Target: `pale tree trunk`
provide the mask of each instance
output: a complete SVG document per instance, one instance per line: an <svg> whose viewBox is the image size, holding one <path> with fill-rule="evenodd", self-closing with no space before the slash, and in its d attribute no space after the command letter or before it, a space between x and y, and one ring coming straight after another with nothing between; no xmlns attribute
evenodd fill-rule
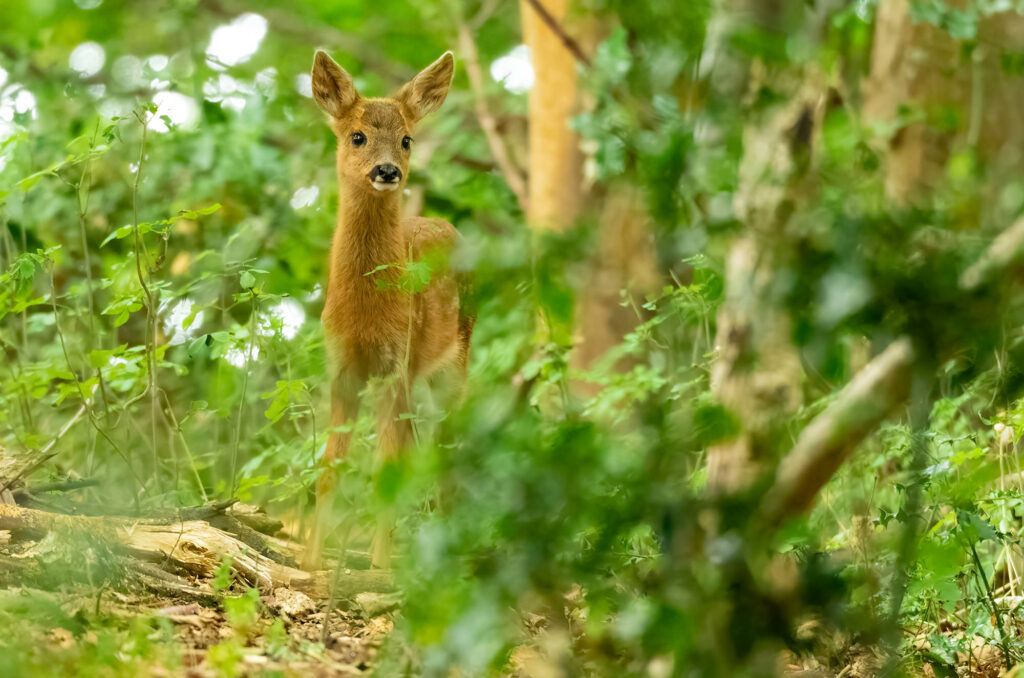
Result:
<svg viewBox="0 0 1024 678"><path fill-rule="evenodd" d="M717 317L716 358L711 371L711 388L716 397L740 422L740 433L732 439L713 446L708 451L708 485L712 492L736 492L748 487L761 470L761 462L773 451L778 425L802 405L803 368L792 342L790 319L785 309L779 271L787 265L786 229L790 207L800 201L811 188L799 180L802 172L792 158L797 146L811 143L793 138L793 127L801 124L814 125L815 91L801 97L795 94L790 105L782 106L764 125L750 127L744 137L745 151L735 209L748 230L734 242L727 257L725 273L725 299Z"/></svg>
<svg viewBox="0 0 1024 678"><path fill-rule="evenodd" d="M708 489L713 495L747 489L779 447L780 425L803 403L803 370L791 336L791 321L785 308L784 269L793 264L787 225L815 190L810 165L822 115L825 89L822 77L809 66L780 72L767 70L760 62L745 63L727 49L728 35L748 21L767 27L777 21L777 12L770 3L725 2L718 9L718 19L709 38L711 78L720 95L748 100L763 87L775 92L780 103L766 109L750 109L743 136L744 153L739 170L739 184L734 199L734 212L746 228L729 249L725 273L725 298L717 317L716 358L711 371L711 388L716 397L739 421L741 431L734 437L708 448Z"/></svg>

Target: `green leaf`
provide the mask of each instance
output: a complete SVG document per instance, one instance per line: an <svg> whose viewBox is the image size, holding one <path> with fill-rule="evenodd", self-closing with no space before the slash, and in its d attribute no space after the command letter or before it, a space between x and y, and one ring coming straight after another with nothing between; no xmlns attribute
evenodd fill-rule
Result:
<svg viewBox="0 0 1024 678"><path fill-rule="evenodd" d="M179 213L179 218L194 220L200 216L210 215L219 210L223 206L219 203L194 210L187 210Z"/></svg>
<svg viewBox="0 0 1024 678"><path fill-rule="evenodd" d="M989 522L977 513L970 510L958 509L956 513L958 526L963 534L968 538L971 543L988 540L993 541L999 541L999 535Z"/></svg>
<svg viewBox="0 0 1024 678"><path fill-rule="evenodd" d="M127 350L128 344L123 344L113 349L105 350L92 350L89 354L89 361L91 366L98 369L108 366L112 358L120 356Z"/></svg>
<svg viewBox="0 0 1024 678"><path fill-rule="evenodd" d="M186 330L190 329L194 322L198 314L203 309L197 304L193 304L190 313L183 319L182 324L182 329Z"/></svg>
<svg viewBox="0 0 1024 678"><path fill-rule="evenodd" d="M133 233L133 226L129 224L117 229L106 237L101 243L100 247L104 246L114 239L122 239Z"/></svg>

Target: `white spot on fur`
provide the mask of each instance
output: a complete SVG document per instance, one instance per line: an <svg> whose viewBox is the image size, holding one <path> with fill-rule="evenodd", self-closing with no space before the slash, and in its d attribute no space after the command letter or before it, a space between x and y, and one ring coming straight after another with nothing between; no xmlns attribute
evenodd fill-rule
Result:
<svg viewBox="0 0 1024 678"><path fill-rule="evenodd" d="M380 180L376 180L372 182L373 187L378 191L384 192L388 192L397 190L400 186L400 182L384 182Z"/></svg>

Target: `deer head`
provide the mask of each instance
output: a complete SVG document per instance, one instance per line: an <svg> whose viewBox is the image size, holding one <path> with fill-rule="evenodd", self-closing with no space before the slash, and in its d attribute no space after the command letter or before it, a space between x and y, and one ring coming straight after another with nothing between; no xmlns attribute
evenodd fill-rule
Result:
<svg viewBox="0 0 1024 678"><path fill-rule="evenodd" d="M385 195L402 187L407 176L415 126L423 117L439 108L445 99L454 74L454 55L448 51L417 75L389 98L364 98L356 91L352 77L323 51L316 51L312 73L312 91L317 104L330 117L329 124L338 138L338 163L339 181L371 195Z"/></svg>

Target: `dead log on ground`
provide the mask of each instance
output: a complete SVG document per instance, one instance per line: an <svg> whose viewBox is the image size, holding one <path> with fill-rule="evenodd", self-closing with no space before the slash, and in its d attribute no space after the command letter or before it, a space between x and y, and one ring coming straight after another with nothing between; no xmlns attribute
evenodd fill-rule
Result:
<svg viewBox="0 0 1024 678"><path fill-rule="evenodd" d="M212 517L208 522L214 527L234 536L247 545L255 550L261 555L281 565L292 567L297 567L296 559L292 556L275 551L261 534L241 521L231 514L225 514Z"/></svg>
<svg viewBox="0 0 1024 678"><path fill-rule="evenodd" d="M264 534L273 536L280 532L283 528L282 521L269 517L262 507L240 503L236 503L228 509L227 513L245 525L255 530Z"/></svg>
<svg viewBox="0 0 1024 678"><path fill-rule="evenodd" d="M292 588L315 598L328 598L331 573L324 571L308 572L281 564L261 555L237 538L200 520L193 520L162 524L149 520L91 516L71 516L0 504L0 529L50 531L89 535L135 558L173 572L211 578L225 558L230 558L233 573L251 585L266 590L282 587ZM350 570L346 569L338 579L337 597L351 599L358 593L391 591L393 587L391 572Z"/></svg>

